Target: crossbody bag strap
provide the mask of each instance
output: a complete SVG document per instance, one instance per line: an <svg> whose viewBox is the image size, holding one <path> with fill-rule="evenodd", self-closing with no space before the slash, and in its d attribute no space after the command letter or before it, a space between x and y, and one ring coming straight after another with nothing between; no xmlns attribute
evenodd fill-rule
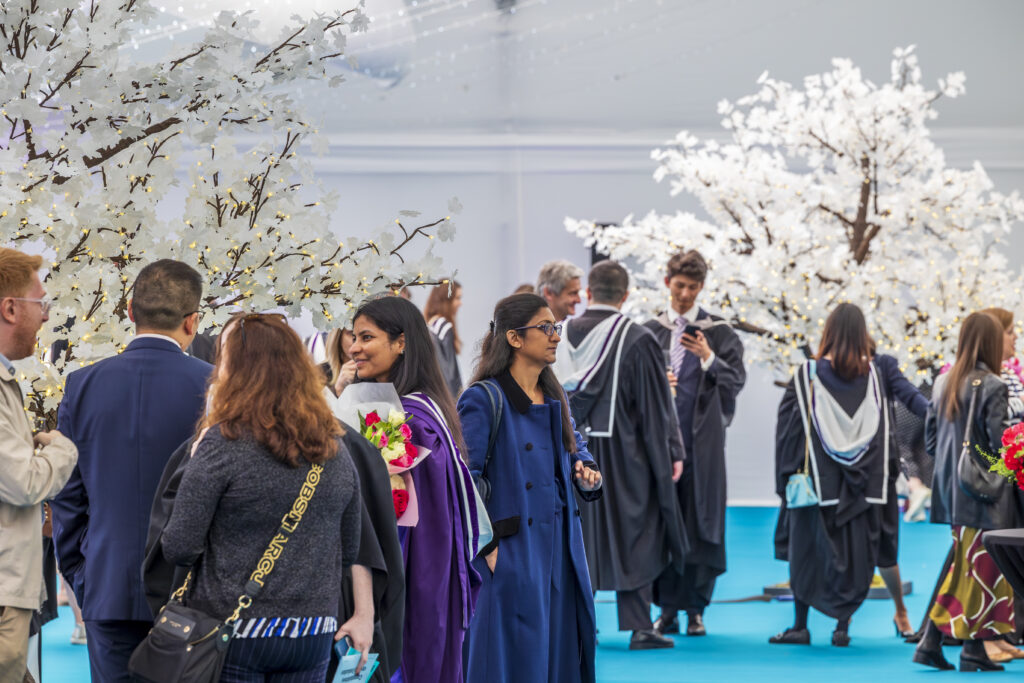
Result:
<svg viewBox="0 0 1024 683"><path fill-rule="evenodd" d="M962 445L962 455L966 455L970 456L969 448L970 444L970 438L972 429L978 389L981 383L981 379L975 378L972 382L972 391L968 409L967 418Z"/></svg>
<svg viewBox="0 0 1024 683"><path fill-rule="evenodd" d="M279 559L288 540L298 527L320 481L324 466L317 464L312 464L298 495L287 514L283 517L279 528L262 555L255 569L250 576L232 614L224 623L229 626L238 620L242 611L250 606L264 586L267 578L273 570L277 559ZM192 578L192 571L190 571L181 587L172 595L172 599L181 601Z"/></svg>

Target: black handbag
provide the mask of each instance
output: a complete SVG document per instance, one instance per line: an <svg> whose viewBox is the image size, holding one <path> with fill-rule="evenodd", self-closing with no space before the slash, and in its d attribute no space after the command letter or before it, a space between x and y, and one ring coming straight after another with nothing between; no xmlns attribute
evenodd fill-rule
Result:
<svg viewBox="0 0 1024 683"><path fill-rule="evenodd" d="M977 395L981 380L976 378L972 382L972 392L967 417L968 417L959 460L957 466L957 477L961 490L972 499L985 504L991 504L997 501L1001 495L1006 482L998 473L991 472L987 463L981 463L978 456L972 452L971 437Z"/></svg>
<svg viewBox="0 0 1024 683"><path fill-rule="evenodd" d="M282 519L281 526L263 554L255 570L250 576L234 611L227 619L220 619L184 605L182 601L192 578L191 570L182 586L175 591L170 600L160 611L149 633L134 651L129 661L128 670L136 680L146 683L216 683L219 679L235 624L243 610L249 607L260 592L292 533L296 530L315 491L323 469L322 465L312 465L298 496L289 511Z"/></svg>

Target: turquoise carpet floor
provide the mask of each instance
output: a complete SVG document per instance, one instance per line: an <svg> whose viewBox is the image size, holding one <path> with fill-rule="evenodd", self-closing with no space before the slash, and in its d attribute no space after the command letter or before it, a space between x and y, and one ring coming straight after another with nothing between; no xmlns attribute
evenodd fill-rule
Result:
<svg viewBox="0 0 1024 683"><path fill-rule="evenodd" d="M599 683L652 683L741 681L751 683L785 683L859 681L932 681L964 678L967 674L936 672L911 663L912 647L895 638L892 623L892 603L887 600L868 600L854 617L851 626L852 646L846 649L832 648L829 641L834 623L813 611L810 623L812 647L768 646L767 637L792 623L791 602L716 604L709 608L704 619L710 635L702 638L677 637L674 650L628 652L628 634L618 633L613 593L598 593L597 612L600 635L597 663ZM786 565L772 559L772 537L776 513L774 509L730 508L727 531L729 570L719 581L715 599L728 600L760 594L764 585L788 579ZM900 561L904 580L913 581L913 594L906 598L913 622L919 621L950 542L948 528L923 523L902 526ZM62 607L61 618L45 627L43 649L43 683L81 683L89 680L86 648L68 644L73 622L69 609ZM1009 665L1005 673L991 675L1000 680L1024 681L1024 660ZM945 654L954 664L959 650L950 648Z"/></svg>

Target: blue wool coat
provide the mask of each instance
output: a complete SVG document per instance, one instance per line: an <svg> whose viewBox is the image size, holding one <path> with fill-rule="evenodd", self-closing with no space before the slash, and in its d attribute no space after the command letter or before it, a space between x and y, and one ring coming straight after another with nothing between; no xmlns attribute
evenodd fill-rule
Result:
<svg viewBox="0 0 1024 683"><path fill-rule="evenodd" d="M484 579L468 638L468 682L541 682L549 679L549 661L555 647L560 658L580 659L578 681L593 682L596 641L594 605L576 496L568 483L575 480L571 473L577 459L596 468L579 433L575 433L577 453L571 455L562 445L561 403L549 398L543 407L534 405L507 373L497 379L503 391L503 409L494 449L485 474L493 489L487 507L498 546L497 564L493 576L483 559L492 547L484 549L474 564ZM462 392L458 407L471 472L476 479L483 472L492 420L492 405L484 389L475 385ZM567 601L559 596L572 595L575 590L576 614L557 613ZM536 413L546 408L548 422L541 431ZM571 624L579 635L562 634L558 624ZM600 497L600 489L579 495L587 501Z"/></svg>

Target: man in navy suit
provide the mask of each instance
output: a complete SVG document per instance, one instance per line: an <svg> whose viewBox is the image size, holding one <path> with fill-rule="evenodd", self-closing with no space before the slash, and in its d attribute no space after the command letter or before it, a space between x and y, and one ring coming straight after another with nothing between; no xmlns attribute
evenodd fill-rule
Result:
<svg viewBox="0 0 1024 683"><path fill-rule="evenodd" d="M212 368L209 364L184 354L197 331L203 282L199 273L185 263L162 259L143 268L136 280L127 313L136 326L136 336L122 353L69 374L58 417L58 428L79 448L80 458L69 482L53 502L53 532L60 569L79 601L86 627L92 681L105 683L129 680L127 661L152 624L141 575L150 510L159 479L172 452L192 435L204 409L206 384Z"/></svg>

